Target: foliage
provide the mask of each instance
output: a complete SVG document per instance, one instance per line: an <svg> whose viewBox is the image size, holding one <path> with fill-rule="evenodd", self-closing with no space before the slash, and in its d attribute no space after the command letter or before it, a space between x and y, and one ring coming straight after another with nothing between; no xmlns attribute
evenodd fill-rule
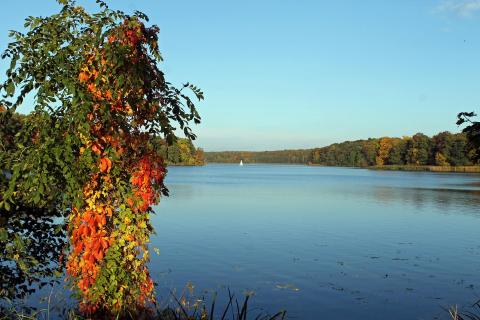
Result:
<svg viewBox="0 0 480 320"><path fill-rule="evenodd" d="M63 264L60 260L62 256L62 249L65 245L66 234L62 212L46 208L33 208L19 204L14 210L8 211L4 208L0 209L0 299L16 299L23 298L38 288L57 282L56 276L61 274ZM0 202L8 187L12 172L9 164L14 163L18 154L22 149L17 143L15 135L20 132L27 121L28 117L17 113L6 113L6 108L0 108ZM30 148L32 142L27 142Z"/></svg>
<svg viewBox="0 0 480 320"><path fill-rule="evenodd" d="M158 26L146 27L147 16L139 11L130 16L118 11L112 11L102 1L98 1L101 10L91 15L72 1L58 0L62 7L59 13L48 17L28 17L25 22L26 34L14 31L9 34L13 39L2 57L10 60L7 78L0 88L4 94L1 104L0 123L9 122L8 139L1 147L10 149L9 156L0 158L2 167L8 174L0 203L0 208L7 211L17 210L22 206L54 209L68 214L68 233L71 247L68 251L67 270L72 288L76 291L84 312L90 313L102 310L116 314L140 308L154 299L153 284L146 265L149 259L148 241L153 230L150 222L151 206L157 203L161 194L168 194L163 182L166 172L164 160L159 153L159 138L171 144L175 139L175 126L179 127L188 139L196 138L189 126L191 122L197 123L201 120L186 88L200 101L204 94L196 87L188 83L178 89L165 80L164 73L157 67L161 57L158 46ZM34 110L18 128L14 119L16 110L27 95L34 95Z"/></svg>
<svg viewBox="0 0 480 320"><path fill-rule="evenodd" d="M376 170L399 171L417 171L440 172L444 172L471 173L480 173L480 166L476 165L460 166L454 166L446 165L448 166L430 165L386 165L382 166L375 166L369 167L369 169Z"/></svg>
<svg viewBox="0 0 480 320"><path fill-rule="evenodd" d="M11 212L0 210L0 299L18 299L34 292L38 288L58 282L57 276L61 274L62 266L62 249L65 245L66 235L63 220L60 213L47 210L27 208L19 208Z"/></svg>
<svg viewBox="0 0 480 320"><path fill-rule="evenodd" d="M205 152L205 158L206 162L221 163L238 163L242 160L248 163L306 163L311 160L312 150L281 150L279 151L265 151L261 152L243 151L232 151L210 152Z"/></svg>
<svg viewBox="0 0 480 320"><path fill-rule="evenodd" d="M379 144L378 153L376 157L376 165L384 165L389 157L390 152L393 147L393 139L391 138L385 137L379 139Z"/></svg>
<svg viewBox="0 0 480 320"><path fill-rule="evenodd" d="M159 141L158 143L160 146L158 152L166 162L167 165L203 165L205 160L204 159L204 153L203 149L199 148L195 148L191 140L182 138L178 138L171 144L169 144L165 141Z"/></svg>
<svg viewBox="0 0 480 320"><path fill-rule="evenodd" d="M117 318L123 320L143 319L160 320L245 320L249 319L262 320L280 320L285 319L286 311L280 311L273 315L263 312L259 312L256 308L252 308L249 302L252 295L246 295L243 300L239 300L228 289L228 296L226 300L219 303L217 294L215 293L209 304L204 297L199 298L193 295L193 290L189 294L185 291L178 297L172 292L171 294L172 298L168 305L162 308L158 306L156 309L140 310L133 314L129 313ZM49 307L39 310L26 309L16 306L8 306L2 307L0 304L0 320L7 319L49 319L51 312ZM70 309L66 307L61 311L63 319L74 320L84 319L81 314L78 314L75 309ZM96 313L96 319L104 319L106 315Z"/></svg>
<svg viewBox="0 0 480 320"><path fill-rule="evenodd" d="M432 163L431 158L431 145L429 137L421 133L416 133L412 138L408 140L407 145L406 160L407 164L426 165Z"/></svg>
<svg viewBox="0 0 480 320"><path fill-rule="evenodd" d="M462 112L457 115L458 120L457 121L457 125L468 124L463 130L470 145L471 149L470 156L476 161L480 161L480 122L471 120L473 117L478 116L473 112Z"/></svg>
<svg viewBox="0 0 480 320"><path fill-rule="evenodd" d="M462 133L453 134L449 132L443 132L431 137L418 133L411 137L394 138L390 137L372 138L365 140L349 141L333 144L325 147L312 149L253 152L240 151L210 152L205 152L206 162L237 163L241 160L247 163L285 163L314 164L330 166L339 166L360 167L392 165L446 165L461 166L470 165L477 162L471 156L472 150L467 140L466 134Z"/></svg>

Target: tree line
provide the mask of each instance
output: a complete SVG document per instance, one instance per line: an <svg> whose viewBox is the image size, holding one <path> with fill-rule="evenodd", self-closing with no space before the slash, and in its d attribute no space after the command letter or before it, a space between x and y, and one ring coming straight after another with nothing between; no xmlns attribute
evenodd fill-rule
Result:
<svg viewBox="0 0 480 320"><path fill-rule="evenodd" d="M476 148L468 141L466 133L451 133L445 131L430 137L422 133L418 133L410 137L406 136L399 138L390 137L372 138L365 140L347 141L339 143L335 143L325 147L308 149L253 152L243 151L205 152L205 158L207 162L228 163L235 163L241 161L248 163L284 163L311 164L333 166L362 167L392 165L425 165L448 166L463 166L476 164L475 156Z"/></svg>
<svg viewBox="0 0 480 320"><path fill-rule="evenodd" d="M164 140L159 140L159 145L161 146L157 150L161 157L166 161L167 165L203 165L205 161L204 156L204 152L202 148L196 148L190 139L183 138L178 138L170 145Z"/></svg>

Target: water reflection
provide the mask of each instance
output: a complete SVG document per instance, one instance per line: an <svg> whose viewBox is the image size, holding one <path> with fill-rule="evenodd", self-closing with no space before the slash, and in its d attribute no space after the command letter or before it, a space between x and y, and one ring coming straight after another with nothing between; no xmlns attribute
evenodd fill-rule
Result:
<svg viewBox="0 0 480 320"><path fill-rule="evenodd" d="M466 214L476 217L480 217L480 212L477 210L480 205L480 190L474 189L462 189L442 187L438 188L418 187L402 187L376 186L369 195L373 195L376 201L383 204L391 204L398 203L411 204L418 209L432 207L442 213ZM452 210L456 208L461 208L464 210Z"/></svg>
<svg viewBox="0 0 480 320"><path fill-rule="evenodd" d="M59 277L63 274L61 261L62 250L65 246L66 236L63 217L59 212L41 209L21 208L15 211L9 212L0 209L0 301L24 298L47 285L52 285L59 282Z"/></svg>

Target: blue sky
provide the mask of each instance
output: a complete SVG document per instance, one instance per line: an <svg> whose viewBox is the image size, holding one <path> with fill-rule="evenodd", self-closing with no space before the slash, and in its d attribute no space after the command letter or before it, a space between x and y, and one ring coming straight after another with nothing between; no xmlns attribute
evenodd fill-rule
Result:
<svg viewBox="0 0 480 320"><path fill-rule="evenodd" d="M150 16L151 22L160 26L160 45L165 61L162 67L171 82L180 84L187 81L202 87L207 99L199 105L203 123L194 129L198 135L197 145L208 151L221 150L266 150L322 146L330 143L371 137L412 135L419 131L430 135L444 130L459 131L455 123L457 112L480 110L480 0L457 0L352 1L246 0L241 1L203 0L166 1L162 0L110 0L111 7L126 11L141 10ZM8 42L7 33L9 29L21 30L25 16L51 14L59 8L53 0L3 2L0 14L0 46L3 51ZM77 1L88 8L94 8L94 1ZM0 62L0 69L5 69L6 62Z"/></svg>

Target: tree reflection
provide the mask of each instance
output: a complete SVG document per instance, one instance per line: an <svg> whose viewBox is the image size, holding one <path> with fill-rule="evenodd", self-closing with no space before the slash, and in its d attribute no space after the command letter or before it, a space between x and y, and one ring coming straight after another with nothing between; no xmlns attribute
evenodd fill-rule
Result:
<svg viewBox="0 0 480 320"><path fill-rule="evenodd" d="M445 212L457 214L466 214L478 217L479 215L477 208L480 206L480 190L476 189L472 189L449 187L432 188L424 187L392 187L380 186L374 188L373 195L377 201L383 204L390 204L394 203L411 204L419 209L428 206L433 206L441 212ZM453 208L458 208L460 207L468 210L450 210Z"/></svg>
<svg viewBox="0 0 480 320"><path fill-rule="evenodd" d="M64 216L58 212L44 209L21 208L8 212L0 209L0 300L5 299L13 300L25 297L46 285L52 285L59 282L60 277L63 273L62 252L66 242L66 232L64 228Z"/></svg>

